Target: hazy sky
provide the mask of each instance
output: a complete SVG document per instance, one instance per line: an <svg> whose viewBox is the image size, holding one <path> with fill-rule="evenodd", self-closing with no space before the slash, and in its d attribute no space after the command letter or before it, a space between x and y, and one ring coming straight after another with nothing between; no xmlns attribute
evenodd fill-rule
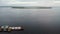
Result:
<svg viewBox="0 0 60 34"><path fill-rule="evenodd" d="M60 1L58 0L0 0L0 6L60 6Z"/></svg>

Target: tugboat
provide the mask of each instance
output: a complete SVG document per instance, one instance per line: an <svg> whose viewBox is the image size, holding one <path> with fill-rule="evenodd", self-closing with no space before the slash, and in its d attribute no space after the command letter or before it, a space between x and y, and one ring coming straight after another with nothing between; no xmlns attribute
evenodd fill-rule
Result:
<svg viewBox="0 0 60 34"><path fill-rule="evenodd" d="M19 27L15 27L5 26L0 26L0 32L7 32L16 31L20 31L24 30L23 27L17 26Z"/></svg>

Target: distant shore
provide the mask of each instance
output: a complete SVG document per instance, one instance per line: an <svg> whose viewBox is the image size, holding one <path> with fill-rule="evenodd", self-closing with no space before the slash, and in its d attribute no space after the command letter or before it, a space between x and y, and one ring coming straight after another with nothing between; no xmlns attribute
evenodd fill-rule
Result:
<svg viewBox="0 0 60 34"><path fill-rule="evenodd" d="M14 8L25 9L35 9L33 8L40 9L51 9L53 7L45 7L33 6L27 7L29 6L25 7L27 6L0 6L1 7L9 7Z"/></svg>
<svg viewBox="0 0 60 34"><path fill-rule="evenodd" d="M19 8L28 9L32 9L30 8L35 9L33 8L42 9L51 9L53 7L11 7L14 8Z"/></svg>

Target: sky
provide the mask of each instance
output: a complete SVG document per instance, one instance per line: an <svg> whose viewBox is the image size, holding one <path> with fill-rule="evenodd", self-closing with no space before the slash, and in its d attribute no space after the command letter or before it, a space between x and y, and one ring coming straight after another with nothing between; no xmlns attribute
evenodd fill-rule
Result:
<svg viewBox="0 0 60 34"><path fill-rule="evenodd" d="M60 6L60 1L58 0L0 0L0 6Z"/></svg>

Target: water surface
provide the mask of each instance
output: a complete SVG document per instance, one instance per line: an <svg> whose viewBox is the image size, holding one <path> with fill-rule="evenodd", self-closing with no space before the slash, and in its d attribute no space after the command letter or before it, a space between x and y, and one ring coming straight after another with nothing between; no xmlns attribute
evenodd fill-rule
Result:
<svg viewBox="0 0 60 34"><path fill-rule="evenodd" d="M1 32L0 33L3 34L56 34L60 33L60 8L58 7L54 7L51 9L19 9L8 7L0 7L0 25L4 25L17 26L23 26L24 27L24 31L14 31L10 33L4 32L5 33Z"/></svg>

